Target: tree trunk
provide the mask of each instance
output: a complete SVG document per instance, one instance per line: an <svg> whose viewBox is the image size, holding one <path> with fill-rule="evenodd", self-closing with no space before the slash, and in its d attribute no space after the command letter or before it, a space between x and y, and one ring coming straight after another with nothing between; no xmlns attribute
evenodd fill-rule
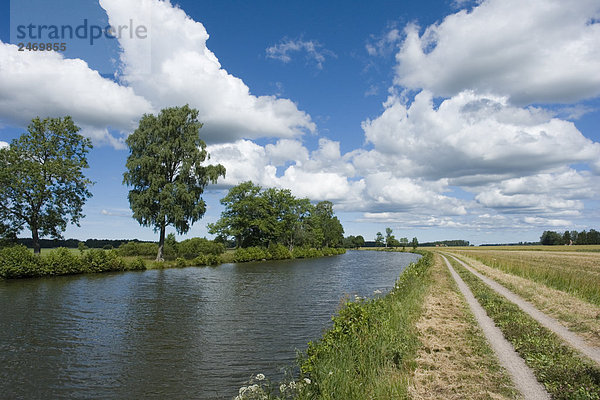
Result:
<svg viewBox="0 0 600 400"><path fill-rule="evenodd" d="M159 244L157 256L156 261L161 262L165 261L164 260L163 252L164 248L165 238L165 233L166 229L165 225L162 225L161 227L159 240Z"/></svg>
<svg viewBox="0 0 600 400"><path fill-rule="evenodd" d="M34 254L36 255L40 255L41 251L39 240L38 230L37 227L31 227L33 243Z"/></svg>

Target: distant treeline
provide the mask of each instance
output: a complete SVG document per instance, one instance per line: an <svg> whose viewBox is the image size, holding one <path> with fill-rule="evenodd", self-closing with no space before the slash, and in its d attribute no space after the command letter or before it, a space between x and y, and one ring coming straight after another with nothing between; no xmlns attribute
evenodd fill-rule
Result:
<svg viewBox="0 0 600 400"><path fill-rule="evenodd" d="M40 244L41 248L55 248L59 247L72 248L78 248L80 242L83 242L87 248L117 248L123 244L128 242L151 243L155 242L142 241L135 239L132 240L128 239L113 240L109 239L90 239L83 241L75 239L64 239L60 240L40 239ZM16 239L16 243L31 248L33 247L33 240L30 238L20 238Z"/></svg>
<svg viewBox="0 0 600 400"><path fill-rule="evenodd" d="M577 245L593 245L600 244L600 233L592 228L588 231L584 230L580 232L574 231L566 231L562 234L554 231L544 231L540 239L540 244L545 245L568 245L572 244Z"/></svg>
<svg viewBox="0 0 600 400"><path fill-rule="evenodd" d="M456 247L460 247L469 246L471 242L463 240L444 240L446 241L427 242L418 244L418 247L432 247L441 246ZM363 247L381 247L374 241L365 241Z"/></svg>

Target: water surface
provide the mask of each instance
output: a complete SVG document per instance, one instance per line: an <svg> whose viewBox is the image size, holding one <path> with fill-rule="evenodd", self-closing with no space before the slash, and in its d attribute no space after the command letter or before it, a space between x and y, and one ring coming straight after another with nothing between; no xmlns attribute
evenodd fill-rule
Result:
<svg viewBox="0 0 600 400"><path fill-rule="evenodd" d="M349 295L372 296L375 290L388 291L406 265L418 259L414 254L350 251L345 255L316 259L225 265L213 268L191 268L74 276L0 282L0 398L26 398L221 399L235 396L239 387L253 375L263 373L272 379L281 378L283 369L293 365L296 349L304 350L308 341L317 340L328 326L343 297Z"/></svg>

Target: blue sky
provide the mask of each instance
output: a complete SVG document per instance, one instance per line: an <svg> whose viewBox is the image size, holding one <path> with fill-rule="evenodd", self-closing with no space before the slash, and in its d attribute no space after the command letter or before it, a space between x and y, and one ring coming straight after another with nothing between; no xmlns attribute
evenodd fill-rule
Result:
<svg viewBox="0 0 600 400"><path fill-rule="evenodd" d="M371 238L390 225L398 237L417 237L422 241L462 238L474 243L536 241L543 230L599 229L600 119L600 3L596 1L498 0L472 1L447 0L414 2L310 1L183 1L168 3L157 0L60 0L61 7L48 7L40 0L0 1L0 141L6 143L20 135L32 117L71 115L94 142L88 174L95 183L80 227L69 226L64 236L78 238L126 238L154 239L156 235L131 219L122 178L127 151L122 142L143 114L186 103L198 108L205 125L200 134L207 141L213 160L223 163L229 171L225 180L205 193L209 209L204 219L195 224L188 236L205 236L207 223L217 219L221 210L218 200L231 185L250 179L262 185L290 188L296 195L333 202L347 233ZM30 24L80 25L83 19L98 26L143 25L149 29L149 38L99 39L93 46L83 39L69 40L65 54L17 52L16 26Z"/></svg>

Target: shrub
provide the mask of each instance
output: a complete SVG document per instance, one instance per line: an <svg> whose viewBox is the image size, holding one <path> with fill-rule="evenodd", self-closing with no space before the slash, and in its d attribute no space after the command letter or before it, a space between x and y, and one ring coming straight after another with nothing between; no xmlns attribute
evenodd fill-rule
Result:
<svg viewBox="0 0 600 400"><path fill-rule="evenodd" d="M277 260L290 259L291 257L291 253L287 247L281 244L271 244L268 249L269 254L270 254L272 259Z"/></svg>
<svg viewBox="0 0 600 400"><path fill-rule="evenodd" d="M41 264L45 274L52 275L76 274L82 272L82 258L71 252L69 249L61 247L54 250L41 258Z"/></svg>
<svg viewBox="0 0 600 400"><path fill-rule="evenodd" d="M124 260L118 256L114 250L107 251L98 249L91 249L82 256L83 266L83 272L96 272L119 271L125 270L126 266Z"/></svg>
<svg viewBox="0 0 600 400"><path fill-rule="evenodd" d="M261 260L271 258L271 256L268 252L263 249L259 247L250 247L246 248L241 248L236 250L233 258L234 262L245 262Z"/></svg>
<svg viewBox="0 0 600 400"><path fill-rule="evenodd" d="M39 257L34 255L23 245L4 248L0 250L0 277L7 279L14 278L21 278L37 276L40 274Z"/></svg>
<svg viewBox="0 0 600 400"><path fill-rule="evenodd" d="M131 256L152 257L156 257L158 250L158 244L156 243L127 242L122 244L118 249L118 253L122 256Z"/></svg>
<svg viewBox="0 0 600 400"><path fill-rule="evenodd" d="M222 254L225 250L223 243L218 243L209 240L205 238L193 238L182 241L178 245L178 256L188 259L192 259L201 255L205 255L209 254L214 255L218 255Z"/></svg>
<svg viewBox="0 0 600 400"><path fill-rule="evenodd" d="M176 267L181 268L183 268L187 266L186 261L184 258L178 257L176 260Z"/></svg>
<svg viewBox="0 0 600 400"><path fill-rule="evenodd" d="M129 264L127 269L132 271L136 271L145 270L147 269L145 262L141 257L138 257Z"/></svg>

